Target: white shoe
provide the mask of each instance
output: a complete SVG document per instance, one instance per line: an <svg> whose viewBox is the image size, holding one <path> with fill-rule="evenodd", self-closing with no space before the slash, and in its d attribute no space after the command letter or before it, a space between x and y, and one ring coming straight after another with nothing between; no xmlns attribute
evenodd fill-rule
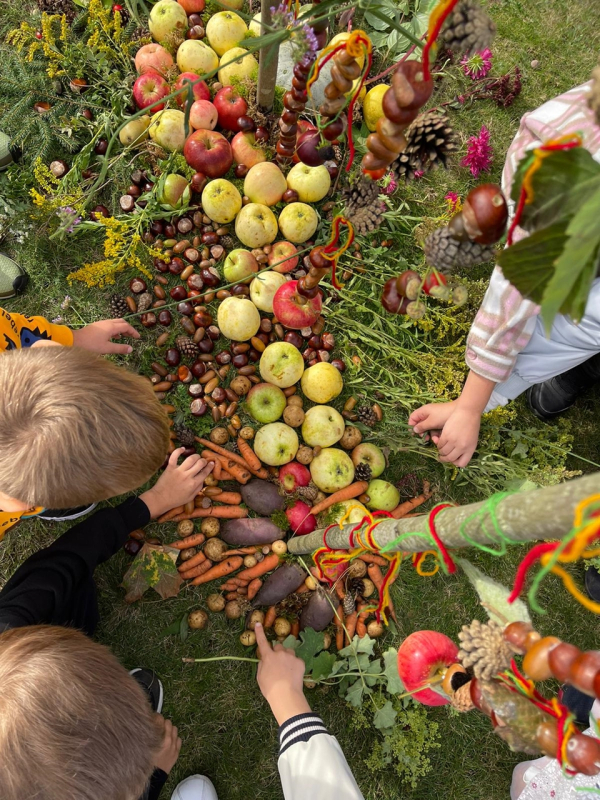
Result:
<svg viewBox="0 0 600 800"><path fill-rule="evenodd" d="M205 776L199 775L194 775L188 777L178 784L172 795L171 800L219 800L215 788L210 779Z"/></svg>

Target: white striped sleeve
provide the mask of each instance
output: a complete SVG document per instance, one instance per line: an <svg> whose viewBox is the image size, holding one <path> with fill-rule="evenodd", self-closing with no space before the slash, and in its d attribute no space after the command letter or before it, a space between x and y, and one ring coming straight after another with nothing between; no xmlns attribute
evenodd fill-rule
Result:
<svg viewBox="0 0 600 800"><path fill-rule="evenodd" d="M282 725L279 730L279 743L280 747L279 754L280 756L292 745L298 742L307 742L309 739L318 734L329 734L322 720L317 715L310 713L304 713L291 718Z"/></svg>

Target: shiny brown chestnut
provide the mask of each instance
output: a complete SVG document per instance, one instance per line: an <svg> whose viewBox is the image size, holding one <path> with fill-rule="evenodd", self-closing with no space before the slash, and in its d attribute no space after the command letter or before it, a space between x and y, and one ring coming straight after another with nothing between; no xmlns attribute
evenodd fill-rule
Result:
<svg viewBox="0 0 600 800"><path fill-rule="evenodd" d="M182 286L174 286L169 292L172 299L176 301L181 301L187 299L187 290Z"/></svg>

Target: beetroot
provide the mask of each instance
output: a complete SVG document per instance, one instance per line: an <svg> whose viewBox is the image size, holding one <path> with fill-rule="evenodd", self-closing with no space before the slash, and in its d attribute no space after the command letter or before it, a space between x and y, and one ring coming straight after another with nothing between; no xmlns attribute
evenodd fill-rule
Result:
<svg viewBox="0 0 600 800"><path fill-rule="evenodd" d="M265 581L252 603L253 606L267 605L268 606L274 605L282 600L301 586L306 577L306 573L299 565L291 563L286 563L276 569Z"/></svg>
<svg viewBox="0 0 600 800"><path fill-rule="evenodd" d="M317 525L316 517L310 513L310 507L302 501L298 500L293 505L285 511L289 523L293 533L296 535L304 535L310 533L316 529Z"/></svg>
<svg viewBox="0 0 600 800"><path fill-rule="evenodd" d="M339 605L339 601L334 590L326 591L319 586L312 594L308 603L304 608L300 617L300 624L301 630L308 628L312 628L316 631L323 631L332 621L335 614L335 610Z"/></svg>
<svg viewBox="0 0 600 800"><path fill-rule="evenodd" d="M270 516L277 511L283 511L285 504L284 498L279 493L276 485L265 480L254 478L241 488L241 493L244 503L253 511L264 516Z"/></svg>
<svg viewBox="0 0 600 800"><path fill-rule="evenodd" d="M284 532L271 520L267 518L249 518L245 519L235 519L223 521L221 527L220 538L232 547L238 547L265 544L270 544L273 542L284 538Z"/></svg>

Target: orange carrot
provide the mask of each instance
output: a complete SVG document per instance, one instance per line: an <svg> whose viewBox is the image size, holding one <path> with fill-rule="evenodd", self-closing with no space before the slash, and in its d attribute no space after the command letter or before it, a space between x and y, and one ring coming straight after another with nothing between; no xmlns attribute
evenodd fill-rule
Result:
<svg viewBox="0 0 600 800"><path fill-rule="evenodd" d="M246 587L238 587L236 591L237 595L240 596L246 596L248 593L248 588Z"/></svg>
<svg viewBox="0 0 600 800"><path fill-rule="evenodd" d="M228 472L222 469L221 472L221 476L220 480L224 482L227 481L233 481L234 479L232 475Z"/></svg>
<svg viewBox="0 0 600 800"><path fill-rule="evenodd" d="M225 552L222 556L222 560L228 557L235 555L252 555L257 552L259 548L256 546L249 546L230 550Z"/></svg>
<svg viewBox="0 0 600 800"><path fill-rule="evenodd" d="M383 583L384 580L383 575L379 566L375 564L371 564L367 567L369 577L377 588L380 598L381 598ZM397 622L395 611L390 597L390 603L387 610L392 618Z"/></svg>
<svg viewBox="0 0 600 800"><path fill-rule="evenodd" d="M239 506L242 502L242 497L240 493L231 491L223 491L218 494L213 496L212 499L217 502L230 505L237 505Z"/></svg>
<svg viewBox="0 0 600 800"><path fill-rule="evenodd" d="M203 575L193 581L193 585L200 585L225 576L239 569L243 563L243 557L237 556L228 559L214 566Z"/></svg>
<svg viewBox="0 0 600 800"><path fill-rule="evenodd" d="M213 461L214 467L212 473L216 481L222 480L222 474L223 470L222 463L220 459L216 458L217 459L206 459Z"/></svg>
<svg viewBox="0 0 600 800"><path fill-rule="evenodd" d="M266 612L264 621L263 626L265 628L272 628L276 618L277 618L277 611L276 606L270 606Z"/></svg>
<svg viewBox="0 0 600 800"><path fill-rule="evenodd" d="M201 576L211 570L212 562L207 559L206 560L192 569L180 576L186 580L192 579L198 580L198 576Z"/></svg>
<svg viewBox="0 0 600 800"><path fill-rule="evenodd" d="M311 508L311 513L315 516L335 504L355 498L367 491L368 485L367 481L356 481L348 486L330 495L320 502Z"/></svg>
<svg viewBox="0 0 600 800"><path fill-rule="evenodd" d="M250 469L255 470L260 470L262 466L261 462L254 452L248 441L238 436L237 444L240 455L243 457Z"/></svg>
<svg viewBox="0 0 600 800"><path fill-rule="evenodd" d="M188 572L191 569L199 564L203 563L207 559L203 552L199 552L191 558L181 564L178 568L179 572L182 573Z"/></svg>
<svg viewBox="0 0 600 800"><path fill-rule="evenodd" d="M172 509L159 517L157 521L160 522L164 522L169 521L179 514L184 512L184 506L179 506Z"/></svg>
<svg viewBox="0 0 600 800"><path fill-rule="evenodd" d="M339 600L343 602L346 594L344 586L342 581L337 581L335 585L335 590Z"/></svg>
<svg viewBox="0 0 600 800"><path fill-rule="evenodd" d="M223 480L223 469L234 479L241 483L247 483L251 476L246 464L242 465L238 463L233 459L228 456L221 455L220 453L215 453L209 450L204 450L201 455L208 460L219 461L221 471L219 480Z"/></svg>
<svg viewBox="0 0 600 800"><path fill-rule="evenodd" d="M202 533L198 533L189 536L183 539L176 542L170 543L168 546L181 550L187 549L193 547L200 545L204 543L206 536Z"/></svg>
<svg viewBox="0 0 600 800"><path fill-rule="evenodd" d="M311 591L307 585L306 586L306 582L305 582L294 592L297 594L307 593L307 592Z"/></svg>
<svg viewBox="0 0 600 800"><path fill-rule="evenodd" d="M230 577L225 584L221 585L220 590L223 591L230 591L235 590L238 588L247 586L248 582L237 579L237 577Z"/></svg>
<svg viewBox="0 0 600 800"><path fill-rule="evenodd" d="M233 461L246 469L248 466L244 458L210 441L200 437L195 437L196 441L204 445L205 447L222 456Z"/></svg>
<svg viewBox="0 0 600 800"><path fill-rule="evenodd" d="M357 621L358 615L356 611L346 617L345 621L346 627L346 636L345 641L348 646L351 643L355 633L357 625Z"/></svg>
<svg viewBox="0 0 600 800"><path fill-rule="evenodd" d="M344 614L342 605L340 605L336 611L334 619L334 623L336 627L336 648L338 651L344 648L344 640L345 634L344 627Z"/></svg>
<svg viewBox="0 0 600 800"><path fill-rule="evenodd" d="M225 599L228 601L237 600L239 596L238 597L237 591L234 590L229 592L225 595Z"/></svg>
<svg viewBox="0 0 600 800"><path fill-rule="evenodd" d="M367 635L366 620L371 612L368 606L360 606L358 609L358 615L356 625L356 633L360 639Z"/></svg>
<svg viewBox="0 0 600 800"><path fill-rule="evenodd" d="M247 588L247 595L249 600L252 600L258 593L262 586L262 582L260 578L254 578L249 584Z"/></svg>
<svg viewBox="0 0 600 800"><path fill-rule="evenodd" d="M432 493L430 487L429 481L423 481L423 492L418 496L402 503L399 505L391 512L391 516L395 519L399 519L409 514L412 510L425 503L430 498Z"/></svg>
<svg viewBox="0 0 600 800"><path fill-rule="evenodd" d="M291 635L296 636L294 637L298 638L300 630L300 624L299 619L296 619L292 621L291 626Z"/></svg>
<svg viewBox="0 0 600 800"><path fill-rule="evenodd" d="M265 574L276 568L278 566L280 558L277 554L272 554L262 559L264 560L253 567L242 570L237 577L241 579L248 579L252 580Z"/></svg>
<svg viewBox="0 0 600 800"><path fill-rule="evenodd" d="M379 566L386 566L389 562L382 557L376 554L372 553L364 553L359 556L359 559L368 564L375 564Z"/></svg>
<svg viewBox="0 0 600 800"><path fill-rule="evenodd" d="M192 519L209 517L213 517L223 519L231 519L244 518L248 516L247 509L237 506L212 506L208 508L197 508L190 514L181 514L174 518L174 521L178 522L185 519Z"/></svg>

